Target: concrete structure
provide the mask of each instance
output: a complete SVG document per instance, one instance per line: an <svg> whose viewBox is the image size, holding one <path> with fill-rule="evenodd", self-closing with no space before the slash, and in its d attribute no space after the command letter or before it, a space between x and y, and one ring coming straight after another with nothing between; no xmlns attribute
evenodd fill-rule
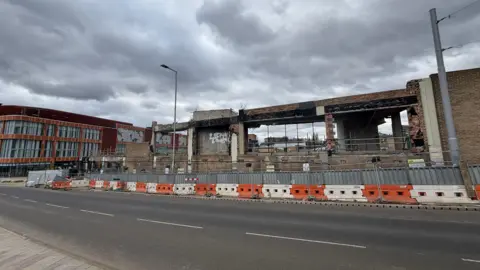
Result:
<svg viewBox="0 0 480 270"><path fill-rule="evenodd" d="M241 164L248 164L254 167L256 162L270 163L274 161L284 164L298 158L300 162L327 162L330 166L335 165L346 167L354 164L360 167L368 167L373 155L382 154L382 161L387 160L394 166L406 166L406 159L416 157L437 165L448 163L448 146L437 77L435 73L427 78L407 82L405 89L394 90L351 96L259 108L239 110L238 116L230 110L194 113L193 121L177 124L180 130L188 130L188 149L186 158L190 167L196 162L215 162L215 160L232 160L231 164L223 166L224 171L232 168L240 170ZM299 157L294 158L290 154L280 157L280 153L266 153L269 160L265 161L265 155L261 156L248 153L248 128L257 128L263 125L279 125L314 122L325 122L326 140L335 147L336 155L326 158L320 153L303 154ZM475 123L480 119L480 113L473 108L478 107L480 78L480 69L448 72L453 111L460 147L462 160L480 164L480 142L476 134L479 128ZM382 150L377 126L385 123L385 118L390 118L392 125L392 146ZM405 128L402 124L400 115L401 111L407 111L409 124L409 142L405 141ZM156 125L152 127L155 133L170 132L172 125ZM334 129L335 125L337 131L335 135Z"/></svg>
<svg viewBox="0 0 480 270"><path fill-rule="evenodd" d="M143 128L135 127L129 123L49 109L8 105L2 105L0 109L0 174L12 176L19 175L26 175L28 170L39 170L52 167L78 166L80 161L87 157L93 156L105 151L112 152L123 149L126 144L132 144L151 140L151 132L150 128Z"/></svg>

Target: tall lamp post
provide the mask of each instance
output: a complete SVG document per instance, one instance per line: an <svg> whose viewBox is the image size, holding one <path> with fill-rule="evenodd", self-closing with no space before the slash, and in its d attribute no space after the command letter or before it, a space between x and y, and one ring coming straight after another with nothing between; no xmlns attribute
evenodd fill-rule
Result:
<svg viewBox="0 0 480 270"><path fill-rule="evenodd" d="M174 113L173 132L173 136L172 147L173 145L172 158L171 169L174 173L175 171L175 162L176 142L176 118L177 98L177 71L164 64L162 64L161 67L173 71L175 75L175 85L174 104Z"/></svg>

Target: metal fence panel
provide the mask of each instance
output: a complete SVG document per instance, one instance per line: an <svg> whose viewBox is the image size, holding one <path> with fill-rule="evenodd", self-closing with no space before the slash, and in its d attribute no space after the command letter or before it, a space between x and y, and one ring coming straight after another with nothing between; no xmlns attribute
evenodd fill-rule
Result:
<svg viewBox="0 0 480 270"><path fill-rule="evenodd" d="M264 173L263 174L263 184L278 184L287 185L291 184L291 179L292 181L291 174L292 173L282 172L266 172Z"/></svg>
<svg viewBox="0 0 480 270"><path fill-rule="evenodd" d="M474 185L480 185L480 165L473 165L468 167L469 174L471 178Z"/></svg>
<svg viewBox="0 0 480 270"><path fill-rule="evenodd" d="M323 171L324 183L322 184L331 185L357 185L361 184L361 175L356 171L325 171L324 173Z"/></svg>
<svg viewBox="0 0 480 270"><path fill-rule="evenodd" d="M317 183L312 183L313 181L313 177L315 173L305 172L294 172L290 174L291 180L291 184L297 184L310 185L315 184Z"/></svg>
<svg viewBox="0 0 480 270"><path fill-rule="evenodd" d="M238 176L238 183L241 184L262 184L263 182L263 174L265 173L239 173Z"/></svg>
<svg viewBox="0 0 480 270"><path fill-rule="evenodd" d="M410 183L414 185L462 185L463 182L460 170L458 167L426 167L422 168L409 168L409 175Z"/></svg>
<svg viewBox="0 0 480 270"><path fill-rule="evenodd" d="M389 185L405 185L410 183L409 178L408 169L406 168L389 168L385 169L380 169L374 170L378 175L378 181L377 183ZM372 184L374 183L370 183L368 184Z"/></svg>
<svg viewBox="0 0 480 270"><path fill-rule="evenodd" d="M207 184L216 184L217 182L217 174L199 174L201 173L197 174L198 182L198 183Z"/></svg>
<svg viewBox="0 0 480 270"><path fill-rule="evenodd" d="M240 174L236 173L218 173L217 176L217 183L222 184L238 184L239 182L238 175Z"/></svg>

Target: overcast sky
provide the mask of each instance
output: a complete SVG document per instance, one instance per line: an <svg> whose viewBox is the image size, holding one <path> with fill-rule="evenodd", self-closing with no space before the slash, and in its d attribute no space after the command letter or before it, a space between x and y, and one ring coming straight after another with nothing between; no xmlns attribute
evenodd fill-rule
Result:
<svg viewBox="0 0 480 270"><path fill-rule="evenodd" d="M232 1L172 0L0 0L0 103L45 107L125 121L141 126L150 126L152 120L162 123L173 123L173 74L159 66L164 63L178 70L178 121L189 120L192 111L223 108L257 107L402 88L408 80L425 77L436 72L428 10L436 6L440 17L447 15L475 0L236 0ZM480 3L477 3L440 23L443 47L470 44L445 52L447 71L480 66L480 45L471 41L480 40ZM301 137L312 131L311 125L300 126ZM270 128L272 135L283 135L283 127ZM317 122L314 130L324 135L324 126ZM255 129L260 137L266 137L266 128ZM288 136L295 136L295 125L288 128ZM381 131L389 133L391 127L387 124L381 127Z"/></svg>

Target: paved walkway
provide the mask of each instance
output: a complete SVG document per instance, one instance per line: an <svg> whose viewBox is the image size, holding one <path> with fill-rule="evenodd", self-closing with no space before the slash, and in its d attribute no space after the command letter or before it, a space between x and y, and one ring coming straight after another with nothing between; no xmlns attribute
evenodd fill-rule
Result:
<svg viewBox="0 0 480 270"><path fill-rule="evenodd" d="M0 269L18 269L41 270L53 269L57 270L64 269L83 269L94 270L101 269L87 263L71 257L26 239L21 236L6 230L0 227Z"/></svg>

